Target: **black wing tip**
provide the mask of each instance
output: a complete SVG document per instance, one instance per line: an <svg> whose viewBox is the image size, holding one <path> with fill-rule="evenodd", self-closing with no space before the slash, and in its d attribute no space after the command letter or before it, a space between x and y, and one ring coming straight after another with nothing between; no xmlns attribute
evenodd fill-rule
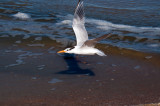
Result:
<svg viewBox="0 0 160 106"><path fill-rule="evenodd" d="M78 4L75 10L75 12L76 16L77 16L81 19L83 19L84 15L83 0L79 0Z"/></svg>
<svg viewBox="0 0 160 106"><path fill-rule="evenodd" d="M83 2L83 0L79 0L78 3Z"/></svg>
<svg viewBox="0 0 160 106"><path fill-rule="evenodd" d="M83 0L79 0L77 4L77 5L76 9L78 6L79 5L83 3Z"/></svg>

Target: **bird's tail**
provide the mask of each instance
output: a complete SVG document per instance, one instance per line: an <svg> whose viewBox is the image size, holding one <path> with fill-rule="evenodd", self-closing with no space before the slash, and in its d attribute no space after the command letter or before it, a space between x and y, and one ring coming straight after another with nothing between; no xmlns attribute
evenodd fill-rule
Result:
<svg viewBox="0 0 160 106"><path fill-rule="evenodd" d="M102 56L107 56L104 52L100 51L96 53L97 55Z"/></svg>

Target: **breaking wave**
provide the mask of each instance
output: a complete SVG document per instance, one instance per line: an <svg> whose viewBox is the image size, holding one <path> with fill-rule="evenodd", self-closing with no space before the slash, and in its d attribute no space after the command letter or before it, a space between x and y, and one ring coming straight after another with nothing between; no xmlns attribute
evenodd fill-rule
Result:
<svg viewBox="0 0 160 106"><path fill-rule="evenodd" d="M139 50L142 48L147 50L150 49L156 49L153 51L158 51L160 47L160 28L158 27L140 27L128 25L118 24L113 23L105 20L101 20L95 19L86 18L86 23L85 25L89 35L92 39L92 37L94 38L101 35L108 33L113 33L113 36L109 38L104 41L101 42L104 43L105 43L126 48L130 48ZM72 24L73 15L66 15L63 20L55 24L57 25L62 27L62 26L66 27L71 28Z"/></svg>

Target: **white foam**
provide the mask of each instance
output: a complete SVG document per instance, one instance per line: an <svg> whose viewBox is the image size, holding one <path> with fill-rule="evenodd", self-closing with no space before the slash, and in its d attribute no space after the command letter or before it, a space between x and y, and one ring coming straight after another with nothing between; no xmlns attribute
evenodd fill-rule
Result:
<svg viewBox="0 0 160 106"><path fill-rule="evenodd" d="M27 56L33 52L28 51L24 51L27 53L21 54L18 56L23 57Z"/></svg>
<svg viewBox="0 0 160 106"><path fill-rule="evenodd" d="M153 58L151 57L153 56L147 56L144 58L149 59Z"/></svg>
<svg viewBox="0 0 160 106"><path fill-rule="evenodd" d="M59 82L63 82L63 81L56 78L54 78L51 80L47 82L53 84Z"/></svg>
<svg viewBox="0 0 160 106"><path fill-rule="evenodd" d="M43 70L45 67L45 65L41 65L37 66L38 70Z"/></svg>
<svg viewBox="0 0 160 106"><path fill-rule="evenodd" d="M20 49L16 50L14 52L18 53L27 52Z"/></svg>
<svg viewBox="0 0 160 106"><path fill-rule="evenodd" d="M160 28L158 27L139 27L127 25L119 24L115 24L104 20L90 19L86 19L86 23L90 23L95 24L97 28L104 30L113 30L128 31L134 33L143 33L147 34L147 33L151 35L155 35L160 34Z"/></svg>
<svg viewBox="0 0 160 106"><path fill-rule="evenodd" d="M111 22L104 20L100 20L96 19L86 18L86 24L90 24L88 25L93 28L97 28L101 30L105 30L106 32L115 31L113 30L120 31L127 31L132 33L136 33L140 35L137 36L141 35L156 36L160 34L160 27L140 27L128 25L119 24L115 24ZM59 25L67 25L71 26L72 24L73 15L67 15L64 20L56 24ZM95 30L92 30L92 33L99 33L102 31L97 30L98 32L96 32L93 31L97 31Z"/></svg>
<svg viewBox="0 0 160 106"><path fill-rule="evenodd" d="M42 40L42 37L37 37L34 39L38 41Z"/></svg>
<svg viewBox="0 0 160 106"><path fill-rule="evenodd" d="M5 66L6 68L9 67L17 66L19 64L12 64Z"/></svg>
<svg viewBox="0 0 160 106"><path fill-rule="evenodd" d="M19 55L17 61L16 59L16 63L5 66L7 69L7 67L11 67L19 65L25 64L24 59L28 57L26 56L39 56L43 54L44 53L33 53L29 51L23 51L22 52L23 52L27 52L26 53L22 54ZM16 51L20 53L21 51Z"/></svg>
<svg viewBox="0 0 160 106"><path fill-rule="evenodd" d="M17 41L14 43L20 44L21 42L22 41Z"/></svg>
<svg viewBox="0 0 160 106"><path fill-rule="evenodd" d="M150 47L154 47L155 48L160 46L159 44L151 44L147 45Z"/></svg>
<svg viewBox="0 0 160 106"><path fill-rule="evenodd" d="M31 38L30 37L30 35L26 35L22 38L25 39Z"/></svg>
<svg viewBox="0 0 160 106"><path fill-rule="evenodd" d="M10 50L5 50L5 53L10 53L12 51Z"/></svg>
<svg viewBox="0 0 160 106"><path fill-rule="evenodd" d="M44 54L42 53L33 53L29 51L25 51L27 52L18 56L20 57L31 56L38 56Z"/></svg>
<svg viewBox="0 0 160 106"><path fill-rule="evenodd" d="M72 24L72 20L64 20L56 24L58 25L67 24L71 25Z"/></svg>
<svg viewBox="0 0 160 106"><path fill-rule="evenodd" d="M112 67L116 67L118 65L112 64Z"/></svg>
<svg viewBox="0 0 160 106"><path fill-rule="evenodd" d="M25 62L23 60L25 57L18 56L18 60L17 58L16 63L7 65L7 66L4 67L8 68L6 67L11 67L23 64L25 64Z"/></svg>
<svg viewBox="0 0 160 106"><path fill-rule="evenodd" d="M19 12L13 15L15 18L16 18L24 20L30 19L32 17L30 15L25 13Z"/></svg>

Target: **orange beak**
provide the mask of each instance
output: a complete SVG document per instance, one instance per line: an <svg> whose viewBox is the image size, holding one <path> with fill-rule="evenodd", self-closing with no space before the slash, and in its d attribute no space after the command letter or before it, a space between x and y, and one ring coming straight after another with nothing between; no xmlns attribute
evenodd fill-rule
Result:
<svg viewBox="0 0 160 106"><path fill-rule="evenodd" d="M65 53L67 51L61 50L63 51L59 51L56 53Z"/></svg>

